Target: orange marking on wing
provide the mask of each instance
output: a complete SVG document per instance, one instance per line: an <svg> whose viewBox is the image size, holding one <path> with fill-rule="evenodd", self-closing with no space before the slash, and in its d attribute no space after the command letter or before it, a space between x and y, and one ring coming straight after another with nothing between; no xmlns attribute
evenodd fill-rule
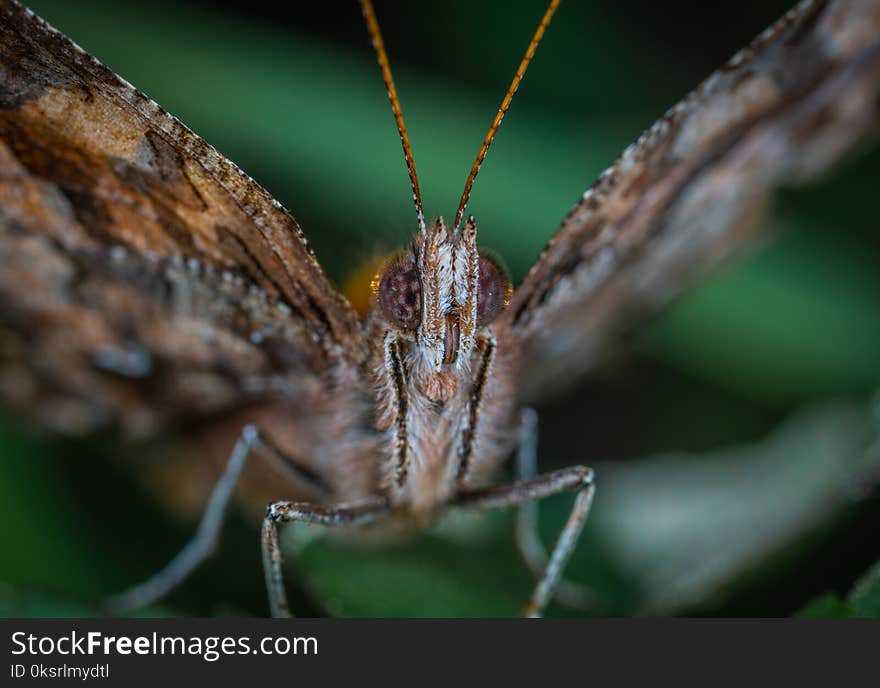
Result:
<svg viewBox="0 0 880 688"><path fill-rule="evenodd" d="M343 285L343 292L351 305L361 318L365 318L374 302L375 290L373 285L383 267L388 263L389 256L376 253L369 258L347 277Z"/></svg>

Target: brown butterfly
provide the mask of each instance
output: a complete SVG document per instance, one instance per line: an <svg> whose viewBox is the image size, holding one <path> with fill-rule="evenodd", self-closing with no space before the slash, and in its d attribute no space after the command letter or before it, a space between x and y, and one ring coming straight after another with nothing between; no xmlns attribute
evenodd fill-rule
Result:
<svg viewBox="0 0 880 688"><path fill-rule="evenodd" d="M139 606L164 594L211 552L229 496L252 449L269 458L269 483L283 479L287 493L302 501L272 503L262 531L272 614L286 615L276 527L293 520L371 531L407 531L425 526L449 507L521 506L516 539L539 580L525 611L538 615L555 591L574 598L577 588L556 586L588 513L593 492L592 471L578 466L535 478L535 416L526 406L543 388L586 371L634 313L662 305L698 274L715 264L753 229L770 190L813 178L837 160L876 125L880 69L880 6L875 2L802 3L654 124L583 196L515 292L499 263L476 244L477 223L464 215L471 185L535 47L558 3L551 2L472 168L452 222L424 220L417 177L372 3L361 2L401 134L417 212L417 234L411 246L390 260L375 277L372 312L362 321L323 273L296 221L256 183L170 115L12 0L2 0L0 20L0 194L0 336L3 398L58 429L81 433L112 422L139 436L187 418L230 413L244 429L193 541L162 573L114 601L116 610ZM534 500L564 489L578 492L571 516L548 558L534 536ZM522 480L508 485L490 485L491 476L516 452Z"/></svg>

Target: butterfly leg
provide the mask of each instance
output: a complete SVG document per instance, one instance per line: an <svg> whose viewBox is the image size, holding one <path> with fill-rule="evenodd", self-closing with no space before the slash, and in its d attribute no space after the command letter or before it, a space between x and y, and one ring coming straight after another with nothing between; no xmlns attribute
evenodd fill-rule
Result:
<svg viewBox="0 0 880 688"><path fill-rule="evenodd" d="M538 580L530 599L522 611L524 616L539 617L550 598L573 551L590 510L595 489L593 470L580 465L554 471L528 480L461 493L456 499L455 505L473 508L488 509L515 506L566 491L577 491L574 505L566 523Z"/></svg>
<svg viewBox="0 0 880 688"><path fill-rule="evenodd" d="M243 429L231 453L223 473L213 489L195 535L167 565L145 581L119 594L106 599L101 606L110 614L119 615L147 606L162 598L183 581L204 561L214 553L228 505L249 455L254 449L262 448L274 456L280 456L280 450L264 440L255 426L247 425ZM292 460L288 460L287 465L294 466Z"/></svg>
<svg viewBox="0 0 880 688"><path fill-rule="evenodd" d="M359 525L369 523L386 514L389 510L387 502L383 497L352 505L326 506L300 502L277 502L269 505L262 529L262 548L264 572L271 614L274 617L291 617L285 591L282 567L283 559L279 542L279 526L292 522L297 522L330 526Z"/></svg>
<svg viewBox="0 0 880 688"><path fill-rule="evenodd" d="M538 501L528 500L520 503L517 510L515 532L515 542L523 559L535 578L539 578L547 566L548 555L539 536L538 523ZM538 421L536 412L530 408L525 408L522 415L520 441L517 451L517 479L521 481L530 480L537 476ZM566 606L581 609L587 609L591 606L594 596L591 590L585 586L565 579L559 579L553 592L554 600Z"/></svg>

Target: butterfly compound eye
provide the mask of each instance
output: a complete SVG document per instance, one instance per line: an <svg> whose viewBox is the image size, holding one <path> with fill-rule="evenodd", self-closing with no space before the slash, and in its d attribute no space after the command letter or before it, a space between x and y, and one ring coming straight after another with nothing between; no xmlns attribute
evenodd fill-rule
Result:
<svg viewBox="0 0 880 688"><path fill-rule="evenodd" d="M507 272L500 260L493 256L481 252L479 262L479 276L477 302L477 326L481 327L490 323L506 308L509 303L512 291L512 284Z"/></svg>
<svg viewBox="0 0 880 688"><path fill-rule="evenodd" d="M403 329L415 329L419 325L421 318L422 289L416 266L410 262L405 263L394 263L386 270L379 280L377 294L379 305L387 318Z"/></svg>

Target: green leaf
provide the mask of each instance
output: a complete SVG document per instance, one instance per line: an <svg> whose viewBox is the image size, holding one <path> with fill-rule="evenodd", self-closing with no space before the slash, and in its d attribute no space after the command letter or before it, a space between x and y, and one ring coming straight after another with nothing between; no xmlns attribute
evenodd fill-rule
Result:
<svg viewBox="0 0 880 688"><path fill-rule="evenodd" d="M841 617L880 618L880 560L856 582L844 601L836 593L828 593L810 601L798 612L796 616L809 617Z"/></svg>
<svg viewBox="0 0 880 688"><path fill-rule="evenodd" d="M830 618L850 616L850 609L848 604L835 593L829 593L814 599L806 604L796 615L802 617L821 618Z"/></svg>
<svg viewBox="0 0 880 688"><path fill-rule="evenodd" d="M852 611L852 616L874 618L880 618L880 562L877 562L854 586L848 598L848 602Z"/></svg>

